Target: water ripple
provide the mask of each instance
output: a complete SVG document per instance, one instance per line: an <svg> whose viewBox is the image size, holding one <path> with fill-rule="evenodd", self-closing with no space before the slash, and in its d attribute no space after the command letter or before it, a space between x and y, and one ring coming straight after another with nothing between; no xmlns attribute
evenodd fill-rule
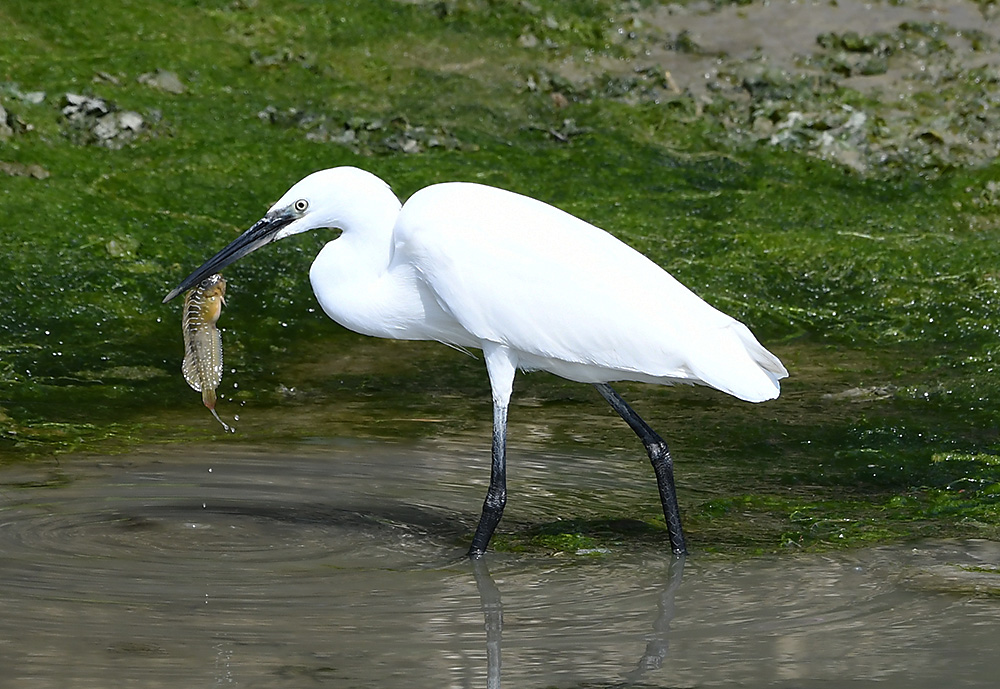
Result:
<svg viewBox="0 0 1000 689"><path fill-rule="evenodd" d="M280 687L317 685L426 688L481 686L500 679L516 687L681 686L822 686L878 682L880 687L988 686L993 677L991 643L999 631L1000 545L986 542L942 542L824 555L747 558L692 557L680 568L667 552L636 548L592 558L490 553L488 572L461 558L481 497L480 458L456 448L404 448L382 445L273 450L181 448L114 459L75 460L58 467L35 465L0 472L0 687L204 686L210 684ZM550 458L536 457L540 473Z"/></svg>

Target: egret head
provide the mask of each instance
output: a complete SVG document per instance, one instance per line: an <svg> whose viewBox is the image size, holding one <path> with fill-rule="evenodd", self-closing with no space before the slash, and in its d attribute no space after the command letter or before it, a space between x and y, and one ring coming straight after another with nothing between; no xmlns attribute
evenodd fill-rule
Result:
<svg viewBox="0 0 1000 689"><path fill-rule="evenodd" d="M391 193L383 181L371 174L356 168L340 167L312 173L294 185L277 201L261 219L192 273L164 298L164 304L208 276L217 273L240 258L271 242L314 229L323 228L345 228L352 220L351 214L363 208L373 193Z"/></svg>

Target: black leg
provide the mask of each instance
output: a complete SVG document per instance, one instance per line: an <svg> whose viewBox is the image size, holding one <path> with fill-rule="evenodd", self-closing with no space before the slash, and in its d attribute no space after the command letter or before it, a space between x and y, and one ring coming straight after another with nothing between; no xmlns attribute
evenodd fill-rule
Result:
<svg viewBox="0 0 1000 689"><path fill-rule="evenodd" d="M641 417L632 409L618 393L605 383L597 383L595 387L616 412L624 419L644 444L655 473L663 511L673 552L679 554L686 554L686 549L673 475L672 459L666 442L643 421Z"/></svg>
<svg viewBox="0 0 1000 689"><path fill-rule="evenodd" d="M506 441L507 405L494 404L494 423L492 445L492 462L490 483L483 506L481 517L468 554L472 558L479 558L483 556L491 538L502 516L506 502Z"/></svg>

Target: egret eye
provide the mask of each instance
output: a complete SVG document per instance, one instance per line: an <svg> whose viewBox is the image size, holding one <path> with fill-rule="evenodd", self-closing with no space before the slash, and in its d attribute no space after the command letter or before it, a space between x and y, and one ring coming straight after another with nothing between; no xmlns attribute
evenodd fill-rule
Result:
<svg viewBox="0 0 1000 689"><path fill-rule="evenodd" d="M307 209L309 204L306 199L298 199L293 205L294 210L299 213L304 213Z"/></svg>

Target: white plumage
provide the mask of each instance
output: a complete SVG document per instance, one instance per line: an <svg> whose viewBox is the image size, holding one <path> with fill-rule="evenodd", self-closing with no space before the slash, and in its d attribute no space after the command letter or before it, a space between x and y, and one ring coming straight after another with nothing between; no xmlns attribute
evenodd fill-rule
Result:
<svg viewBox="0 0 1000 689"><path fill-rule="evenodd" d="M273 208L277 210L300 198L309 199L310 209L329 204L329 216L341 218L343 235L323 248L310 271L314 291L327 314L346 327L370 335L402 339L430 339L477 349L487 342L509 348L519 369L545 370L570 379L587 383L630 380L658 383L701 383L754 403L779 396L778 380L788 374L778 359L759 344L747 327L707 304L652 261L606 232L548 204L512 192L472 183L440 183L417 192L402 207L383 181L359 169L339 168L312 174L290 190ZM345 203L373 211L366 217L349 216L332 208ZM286 228L285 235L295 233L312 224L309 213Z"/></svg>
<svg viewBox="0 0 1000 689"><path fill-rule="evenodd" d="M192 275L176 290L273 240L318 228L340 228L343 234L323 247L309 271L313 289L326 314L345 327L364 334L397 339L436 340L458 347L483 350L492 385L495 410L494 473L497 461L496 433L504 429L515 370L544 370L575 381L597 384L607 398L607 381L630 380L661 384L700 383L754 403L777 397L786 370L743 324L712 307L646 257L603 230L541 201L500 189L472 183L441 183L418 191L402 206L387 185L373 174L354 168L343 167L312 173L291 188L261 220ZM635 430L633 421L616 405Z"/></svg>

